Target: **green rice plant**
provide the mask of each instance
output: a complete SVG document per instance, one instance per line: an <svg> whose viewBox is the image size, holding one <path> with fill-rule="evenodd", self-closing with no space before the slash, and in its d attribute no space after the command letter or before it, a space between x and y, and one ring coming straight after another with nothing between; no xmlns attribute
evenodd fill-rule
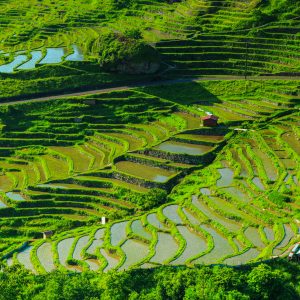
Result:
<svg viewBox="0 0 300 300"><path fill-rule="evenodd" d="M38 273L39 274L45 274L46 272L46 271L43 267L38 258L37 253L37 249L45 242L42 240L34 244L32 249L30 253L30 257L31 261L32 262L35 269Z"/></svg>

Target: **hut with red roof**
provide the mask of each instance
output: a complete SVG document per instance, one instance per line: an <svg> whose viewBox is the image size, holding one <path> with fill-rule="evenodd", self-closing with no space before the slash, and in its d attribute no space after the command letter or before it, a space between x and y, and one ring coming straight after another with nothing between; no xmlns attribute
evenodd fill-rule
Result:
<svg viewBox="0 0 300 300"><path fill-rule="evenodd" d="M203 123L203 126L212 127L214 127L218 125L218 120L220 118L216 116L211 114L211 115L204 116L202 119Z"/></svg>

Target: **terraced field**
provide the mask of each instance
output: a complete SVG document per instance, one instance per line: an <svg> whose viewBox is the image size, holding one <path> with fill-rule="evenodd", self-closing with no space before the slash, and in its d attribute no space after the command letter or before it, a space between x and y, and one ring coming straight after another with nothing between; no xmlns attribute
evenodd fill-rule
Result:
<svg viewBox="0 0 300 300"><path fill-rule="evenodd" d="M137 0L118 5L99 1L88 2L80 0L76 0L76 4L55 2L55 8L52 1L29 0L22 4L14 0L1 3L0 14L0 65L0 72L9 72L32 69L38 63L42 64L67 62L67 67L71 61L82 61L85 57L87 61L92 55L89 51L89 42L109 29L118 31L131 30L133 24L140 29L145 40L154 44L162 55L164 63L172 67L163 75L168 77L214 75L246 75L285 73L299 73L299 7L297 3L278 19L275 6L272 11L267 11L267 6L257 0L235 1L225 0L221 1L201 0L173 1L146 1ZM72 68L77 68L77 64L71 64ZM256 14L257 10L261 11L260 15Z"/></svg>
<svg viewBox="0 0 300 300"><path fill-rule="evenodd" d="M300 89L297 81L269 81L262 86L260 81L220 81L176 84L171 91L164 86L119 91L90 96L20 104L1 107L2 132L0 141L1 235L0 251L4 260L9 264L19 263L36 273L50 272L56 268L79 272L88 269L95 271L124 270L137 267L148 268L163 264L179 265L212 264L238 265L285 254L291 245L299 239L300 160L299 103ZM202 127L201 116L212 112L220 116L220 125L214 128ZM42 231L52 230L55 234L46 240L42 240ZM103 216L109 219L106 224L100 224Z"/></svg>

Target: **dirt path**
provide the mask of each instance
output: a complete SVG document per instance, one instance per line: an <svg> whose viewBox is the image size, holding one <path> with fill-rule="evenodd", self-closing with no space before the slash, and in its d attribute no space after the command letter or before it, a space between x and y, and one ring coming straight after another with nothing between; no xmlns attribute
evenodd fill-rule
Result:
<svg viewBox="0 0 300 300"><path fill-rule="evenodd" d="M115 91L125 90L143 87L157 86L170 85L180 83L184 83L202 81L213 81L222 80L220 81L229 80L243 80L245 76L218 76L214 77L213 76L209 77L185 78L180 79L168 80L164 80L134 84L129 85L112 87L108 88L103 88L70 93L53 95L53 96L38 97L34 97L27 99L22 100L2 101L0 105L11 105L19 103L34 102L45 101L64 98L89 95L105 93ZM300 77L273 76L255 76L246 78L249 80L272 80L276 79L281 80L300 80Z"/></svg>

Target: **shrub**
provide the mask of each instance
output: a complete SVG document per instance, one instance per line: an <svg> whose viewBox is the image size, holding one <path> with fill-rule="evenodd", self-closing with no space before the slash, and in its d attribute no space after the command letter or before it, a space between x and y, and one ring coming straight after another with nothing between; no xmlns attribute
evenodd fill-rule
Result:
<svg viewBox="0 0 300 300"><path fill-rule="evenodd" d="M287 196L280 193L276 191L272 191L268 196L269 200L271 201L280 207L283 207L285 203L290 202L292 202L291 201L290 197Z"/></svg>

